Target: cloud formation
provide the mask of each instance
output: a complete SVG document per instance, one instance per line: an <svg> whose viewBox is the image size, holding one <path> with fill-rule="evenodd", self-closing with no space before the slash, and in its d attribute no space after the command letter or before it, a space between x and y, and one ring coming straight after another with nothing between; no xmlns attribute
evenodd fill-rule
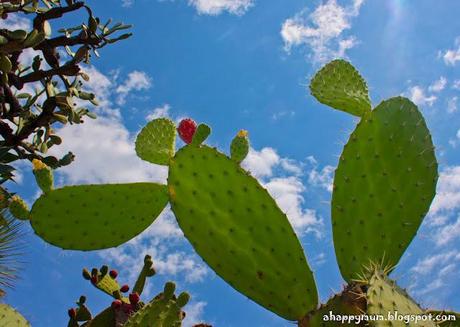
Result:
<svg viewBox="0 0 460 327"><path fill-rule="evenodd" d="M284 43L285 49L288 53L293 47L300 46L305 46L311 49L311 57L316 62L323 63L335 57L345 57L347 51L358 44L356 37L352 35L345 36L344 32L351 29L351 22L354 17L358 16L360 9L365 0L354 0L350 6L342 6L338 4L336 0L329 0L320 5L311 13L307 16L307 9L305 9L285 21L282 26L281 33Z"/></svg>

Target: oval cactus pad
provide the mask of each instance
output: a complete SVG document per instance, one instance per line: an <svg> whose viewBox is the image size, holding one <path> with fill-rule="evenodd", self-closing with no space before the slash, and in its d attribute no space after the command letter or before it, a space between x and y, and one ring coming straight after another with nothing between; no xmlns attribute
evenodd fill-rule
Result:
<svg viewBox="0 0 460 327"><path fill-rule="evenodd" d="M198 253L216 273L237 290L266 308L289 320L298 320L317 306L317 293L314 279L307 262L300 243L287 218L266 190L252 177L231 159L214 149L206 146L184 146L171 161L168 182L171 207L185 235Z"/></svg>
<svg viewBox="0 0 460 327"><path fill-rule="evenodd" d="M351 114L357 116L362 116L371 109L371 105L368 92L367 84L356 69L348 62L344 60L334 60L323 67L313 78L310 85L310 90L313 96L320 102L334 108Z"/></svg>
<svg viewBox="0 0 460 327"><path fill-rule="evenodd" d="M135 147L137 155L142 159L151 163L162 165L168 165L170 158L174 155L175 147L176 128L174 124L170 119L164 118L159 118L151 121L143 128L136 138Z"/></svg>
<svg viewBox="0 0 460 327"><path fill-rule="evenodd" d="M335 250L342 275L348 282L357 277L370 262L381 263L383 267L396 265L416 233L434 197L437 180L437 166L432 139L423 117L416 106L406 98L396 97L383 102L375 109L363 117L349 139L341 155L334 179L334 188L332 196L332 219Z"/></svg>
<svg viewBox="0 0 460 327"><path fill-rule="evenodd" d="M82 250L96 250L117 246L133 238L147 228L161 212L167 204L168 199L166 186L153 183L134 183L128 184L91 185L69 186L42 195L34 204L31 214L31 224L36 233L46 241L63 249Z"/></svg>

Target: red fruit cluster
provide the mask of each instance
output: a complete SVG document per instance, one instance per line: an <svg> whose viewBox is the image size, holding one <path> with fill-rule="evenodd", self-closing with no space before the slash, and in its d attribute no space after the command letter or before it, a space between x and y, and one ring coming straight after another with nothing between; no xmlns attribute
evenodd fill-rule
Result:
<svg viewBox="0 0 460 327"><path fill-rule="evenodd" d="M117 299L118 300L114 300L111 305L111 306L113 309L117 309L121 307L122 305L122 301Z"/></svg>
<svg viewBox="0 0 460 327"><path fill-rule="evenodd" d="M178 128L177 129L180 137L185 143L190 144L192 141L194 133L195 134L197 127L197 125L193 119L187 118L188 119L183 119L179 124Z"/></svg>

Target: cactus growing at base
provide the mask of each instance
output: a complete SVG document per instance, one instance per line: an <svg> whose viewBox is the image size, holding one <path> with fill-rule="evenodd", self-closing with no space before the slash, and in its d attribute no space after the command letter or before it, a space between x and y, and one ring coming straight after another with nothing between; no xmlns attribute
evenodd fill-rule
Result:
<svg viewBox="0 0 460 327"><path fill-rule="evenodd" d="M156 296L147 304L141 301L140 296L143 290L146 278L154 275L153 262L150 256L146 255L144 259L144 265L140 273L136 284L128 297L121 297L121 290L125 287L120 287L116 280L118 273L114 270L109 270L109 266L102 266L101 269L93 268L90 272L84 268L83 273L83 277L91 281L92 285L106 293L112 296L114 300L110 306L97 315L93 317L86 305L86 297L81 296L77 304L77 308L70 308L68 311L69 318L68 327L180 327L186 314L181 310L188 302L190 298L189 293L183 292L176 297L174 294L175 290L175 284L171 282L165 284L164 291ZM130 289L126 285L125 289L126 293Z"/></svg>

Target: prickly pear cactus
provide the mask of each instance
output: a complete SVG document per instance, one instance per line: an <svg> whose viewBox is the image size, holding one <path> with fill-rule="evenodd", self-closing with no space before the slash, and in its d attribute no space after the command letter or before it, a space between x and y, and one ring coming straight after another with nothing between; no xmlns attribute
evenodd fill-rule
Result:
<svg viewBox="0 0 460 327"><path fill-rule="evenodd" d="M175 284L171 282L166 283L163 292L154 297L149 303L145 304L141 301L140 294L141 296L147 278L155 274L152 258L148 255L144 259L144 265L140 273L132 292L126 297L122 297L121 293L127 293L130 288L126 285L120 287L117 281L118 273L116 270L109 270L109 266L103 266L99 269L93 268L90 272L84 268L83 273L83 277L91 281L94 286L115 299L109 307L93 317L85 304L86 299L83 295L77 303L77 308L72 308L68 310L69 318L68 327L78 327L82 321L81 327L173 327L180 327L186 314L181 310L188 302L190 298L189 294L184 292L175 297Z"/></svg>
<svg viewBox="0 0 460 327"><path fill-rule="evenodd" d="M380 262L384 265L395 266L414 237L434 198L437 179L437 163L431 136L424 119L416 106L406 98L396 97L384 101L371 111L363 111L361 120L345 145L335 173L332 200L332 218L334 246L342 275L348 282L357 277L370 262ZM350 74L349 79L356 80L356 71L350 70L345 62L339 61L326 65L313 80L311 88L314 95L321 94L318 100L326 102L325 97L332 97L327 82L324 87L316 80L321 79L339 84ZM348 103L350 107L357 108L356 98L340 100ZM367 89L362 86L358 93L362 95Z"/></svg>
<svg viewBox="0 0 460 327"><path fill-rule="evenodd" d="M65 249L80 250L93 250L114 247L126 242L145 230L163 210L168 200L165 186L153 183L133 183L131 184L94 185L68 186L42 195L33 206L31 214L31 224L37 234L47 242Z"/></svg>
<svg viewBox="0 0 460 327"><path fill-rule="evenodd" d="M289 320L298 320L317 305L317 293L312 273L308 265L301 246L286 216L266 190L234 161L216 150L205 145L199 146L188 145L179 150L171 161L168 179L168 185L171 207L185 235L199 254L213 270L237 290L268 309Z"/></svg>
<svg viewBox="0 0 460 327"><path fill-rule="evenodd" d="M0 303L0 327L29 327L31 326L27 320L18 312L13 308L8 305Z"/></svg>

